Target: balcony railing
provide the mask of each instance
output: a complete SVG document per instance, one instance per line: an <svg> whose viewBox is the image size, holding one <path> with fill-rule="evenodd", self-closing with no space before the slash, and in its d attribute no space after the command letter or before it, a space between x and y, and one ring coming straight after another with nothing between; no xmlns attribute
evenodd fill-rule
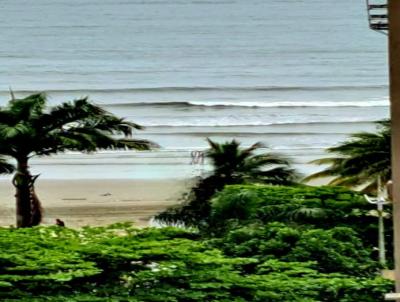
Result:
<svg viewBox="0 0 400 302"><path fill-rule="evenodd" d="M385 0L366 0L367 2L367 8L369 24L370 28L377 31L383 32L387 32L388 30L388 14L387 7L388 9L387 1Z"/></svg>

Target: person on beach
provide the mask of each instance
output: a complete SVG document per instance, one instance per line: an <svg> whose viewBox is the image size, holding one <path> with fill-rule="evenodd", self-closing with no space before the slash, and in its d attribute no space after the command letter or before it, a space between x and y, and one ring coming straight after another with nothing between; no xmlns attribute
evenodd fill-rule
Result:
<svg viewBox="0 0 400 302"><path fill-rule="evenodd" d="M61 220L57 218L55 221L56 221L56 225L61 227L65 227L65 223Z"/></svg>

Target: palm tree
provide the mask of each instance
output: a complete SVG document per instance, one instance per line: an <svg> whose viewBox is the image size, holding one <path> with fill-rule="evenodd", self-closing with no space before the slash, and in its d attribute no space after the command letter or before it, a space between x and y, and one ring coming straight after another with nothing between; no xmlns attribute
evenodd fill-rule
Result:
<svg viewBox="0 0 400 302"><path fill-rule="evenodd" d="M102 149L137 149L146 150L151 147L151 142L131 138L133 130L142 128L140 126L117 117L90 102L85 98L61 104L52 108L48 108L46 96L42 93L37 93L21 99L15 99L13 95L7 106L0 108L0 155L16 159L17 165L13 183L16 188L16 208L17 216L16 221L17 227L27 227L39 224L41 219L41 207L34 191L34 183L38 176L31 175L29 168L29 159L35 156L47 156L68 151L92 152Z"/></svg>
<svg viewBox="0 0 400 302"><path fill-rule="evenodd" d="M375 133L369 133L365 132L353 134L350 139L334 147L327 149L328 153L334 154L334 156L313 161L312 163L323 165L329 165L326 169L306 177L303 181L308 181L316 178L335 177L330 182L331 185L337 185L355 188L360 186L363 192L370 192L374 191L379 187L379 183L385 183L391 179L391 130L389 121L380 121L378 124L378 131Z"/></svg>
<svg viewBox="0 0 400 302"><path fill-rule="evenodd" d="M240 143L235 140L221 144L208 139L209 148L205 155L211 162L213 169L212 173L206 177L200 179L187 195L185 195L183 203L177 206L172 207L156 216L156 220L167 223L182 223L188 226L202 227L207 225L211 209L210 201L214 194L223 189L225 185L234 184L239 184L247 182L255 182L279 185L289 185L295 183L298 178L297 172L291 168L288 160L277 154L268 153L256 154L256 151L264 147L261 143L256 143L247 148L241 148Z"/></svg>
<svg viewBox="0 0 400 302"><path fill-rule="evenodd" d="M288 160L277 154L269 153L256 154L255 152L260 149L266 147L261 143L256 143L247 148L241 148L239 142L234 140L220 144L211 140L207 139L210 147L206 154L207 158L210 159L213 169L213 176L220 178L225 184L236 183L242 183L246 181L253 182L259 182L283 185L292 184L297 177L296 172L291 168Z"/></svg>

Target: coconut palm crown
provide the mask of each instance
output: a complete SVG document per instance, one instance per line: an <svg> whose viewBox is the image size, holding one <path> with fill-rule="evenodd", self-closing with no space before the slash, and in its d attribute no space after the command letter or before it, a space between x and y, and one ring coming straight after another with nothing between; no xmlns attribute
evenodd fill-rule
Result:
<svg viewBox="0 0 400 302"><path fill-rule="evenodd" d="M13 181L16 191L17 227L25 227L40 224L41 216L40 205L34 192L34 183L37 177L30 174L28 163L30 158L37 156L46 156L69 151L92 152L103 149L135 149L146 150L150 148L152 144L144 140L135 139L131 137L134 130L141 129L141 126L118 117L91 103L85 98L65 103L49 108L45 94L37 93L21 99L13 99L4 107L0 107L0 156L12 158L17 162L16 172ZM11 167L7 166L9 173Z"/></svg>
<svg viewBox="0 0 400 302"><path fill-rule="evenodd" d="M329 185L337 185L358 188L365 192L372 192L376 190L380 181L384 185L391 177L391 130L389 121L381 121L376 123L378 124L378 131L375 133L362 132L351 135L350 139L334 147L327 149L327 152L334 156L313 161L312 163L323 165L329 165L326 169L306 177L303 181L308 181L314 179L328 177L333 177Z"/></svg>
<svg viewBox="0 0 400 302"><path fill-rule="evenodd" d="M246 181L251 181L283 185L292 184L298 176L294 169L290 168L290 162L279 154L269 153L256 154L255 152L260 149L266 147L261 143L256 143L247 148L242 148L239 142L235 140L222 143L215 142L207 138L210 147L206 153L206 157L210 160L213 167L213 175L217 177L226 179L228 183L242 183Z"/></svg>

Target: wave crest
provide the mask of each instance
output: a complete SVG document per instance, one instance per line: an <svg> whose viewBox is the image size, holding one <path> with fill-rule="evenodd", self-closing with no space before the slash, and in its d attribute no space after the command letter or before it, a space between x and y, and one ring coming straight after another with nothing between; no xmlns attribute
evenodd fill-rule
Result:
<svg viewBox="0 0 400 302"><path fill-rule="evenodd" d="M195 108L198 107L207 108L207 107L220 109L240 107L249 108L283 108L316 107L384 107L389 106L389 100L378 100L376 101L343 102L324 101L322 102L317 102L313 101L309 102L300 101L294 102L287 101L271 102L232 102L226 101L204 102L195 101L185 102L141 102L113 103L102 104L103 106L112 107L173 107L178 108L191 107Z"/></svg>
<svg viewBox="0 0 400 302"><path fill-rule="evenodd" d="M112 88L91 88L87 89L83 88L69 89L61 89L53 88L45 89L44 92L51 94L73 94L88 95L101 93L103 94L126 93L134 94L135 93L147 93L184 92L213 91L218 92L225 91L238 92L242 91L246 92L253 91L268 91L266 92L275 91L333 91L342 90L349 91L370 90L383 89L385 90L389 87L386 85L329 85L325 86L162 86L156 87ZM29 94L39 92L36 90L15 90L14 93L19 94ZM9 90L2 90L0 94L5 94L9 95Z"/></svg>

